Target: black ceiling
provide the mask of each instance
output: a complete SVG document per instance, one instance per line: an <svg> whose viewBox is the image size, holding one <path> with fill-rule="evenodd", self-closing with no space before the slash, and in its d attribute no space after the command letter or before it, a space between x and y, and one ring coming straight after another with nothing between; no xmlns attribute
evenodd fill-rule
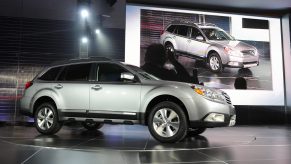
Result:
<svg viewBox="0 0 291 164"><path fill-rule="evenodd" d="M135 3L151 5L167 6L171 7L199 9L207 10L224 11L228 12L251 13L267 15L279 15L287 13L291 13L291 0L127 0L127 2L131 3Z"/></svg>

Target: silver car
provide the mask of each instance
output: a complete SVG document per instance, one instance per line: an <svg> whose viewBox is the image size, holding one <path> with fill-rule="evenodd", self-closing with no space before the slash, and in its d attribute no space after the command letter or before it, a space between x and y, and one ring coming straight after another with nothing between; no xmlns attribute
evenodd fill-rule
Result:
<svg viewBox="0 0 291 164"><path fill-rule="evenodd" d="M210 70L214 72L221 72L224 67L246 68L251 67L258 66L259 62L259 54L256 48L244 42L237 40L222 29L212 24L202 24L183 22L173 22L172 24L168 25L162 33L160 39L160 43L164 45L166 49L173 52L177 51L181 55L183 55L203 60L208 63Z"/></svg>
<svg viewBox="0 0 291 164"><path fill-rule="evenodd" d="M236 118L234 107L228 95L224 91L208 88L203 86L178 82L160 80L152 75L145 72L137 67L106 59L78 59L56 64L46 69L38 75L31 81L26 84L24 94L21 100L21 112L34 118L36 129L43 134L53 134L59 131L64 121L69 120L79 121L83 122L84 127L90 130L102 128L103 123L140 124L147 125L152 136L161 142L175 142L184 138L186 134L193 135L197 135L205 131L206 128L226 126L234 126Z"/></svg>

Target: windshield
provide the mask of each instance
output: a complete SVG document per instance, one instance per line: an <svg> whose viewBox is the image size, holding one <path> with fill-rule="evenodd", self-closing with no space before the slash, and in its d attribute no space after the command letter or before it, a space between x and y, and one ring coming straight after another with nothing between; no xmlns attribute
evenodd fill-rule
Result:
<svg viewBox="0 0 291 164"><path fill-rule="evenodd" d="M235 40L232 36L228 34L224 31L216 28L202 28L202 30L206 36L209 40Z"/></svg>
<svg viewBox="0 0 291 164"><path fill-rule="evenodd" d="M126 65L135 71L145 79L148 80L160 80L160 79L151 74L146 72L140 68L136 66L130 65Z"/></svg>

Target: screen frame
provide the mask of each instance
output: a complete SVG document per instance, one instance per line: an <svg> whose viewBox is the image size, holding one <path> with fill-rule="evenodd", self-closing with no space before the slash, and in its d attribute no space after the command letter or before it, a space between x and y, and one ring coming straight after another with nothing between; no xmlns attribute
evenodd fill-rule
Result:
<svg viewBox="0 0 291 164"><path fill-rule="evenodd" d="M133 4L126 4L126 17L125 40L125 62L133 65L140 66L140 10L142 9L163 11L176 12L198 14L214 15L221 16L240 17L253 19L257 19L268 20L269 22L270 51L272 76L272 90L241 90L225 89L221 89L230 95L233 105L251 105L270 106L268 105L277 106L284 106L284 86L283 63L283 51L282 42L281 23L281 19L276 17L254 16L241 14L231 13L226 13L211 11L205 11L182 9L168 8L149 6Z"/></svg>

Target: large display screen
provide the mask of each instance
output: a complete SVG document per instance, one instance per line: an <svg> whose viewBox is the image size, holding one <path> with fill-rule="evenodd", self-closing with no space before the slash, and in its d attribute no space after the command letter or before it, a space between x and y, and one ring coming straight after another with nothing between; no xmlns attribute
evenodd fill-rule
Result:
<svg viewBox="0 0 291 164"><path fill-rule="evenodd" d="M126 10L126 31L125 62L131 64L138 66L144 66L147 49L151 44L162 44L167 51L172 51L175 55L175 59L186 69L191 76L195 69L199 80L206 86L222 89L229 94L234 105L273 105L277 106L284 105L283 71L282 58L281 27L280 18L273 18L234 14L174 9L131 5L127 5ZM242 77L246 79L247 83L247 90L235 89L234 84L237 77ZM162 67L175 70L172 63L168 61Z"/></svg>

